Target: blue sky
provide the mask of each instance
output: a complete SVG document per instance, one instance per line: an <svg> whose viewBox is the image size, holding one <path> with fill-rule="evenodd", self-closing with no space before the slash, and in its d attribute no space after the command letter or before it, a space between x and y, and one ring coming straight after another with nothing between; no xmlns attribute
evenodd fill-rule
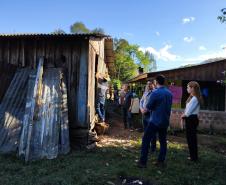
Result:
<svg viewBox="0 0 226 185"><path fill-rule="evenodd" d="M148 50L156 56L158 70L162 70L172 68L191 63L196 63L201 62L210 58L221 57L226 57L226 50L222 49L226 44L226 24L220 24L216 17L220 14L220 9L226 7L226 0L136 0L98 0L94 1L90 0L40 0L36 1L28 0L1 0L0 5L0 33L48 33L58 28L60 28L68 32L71 24L78 21L82 21L89 28L102 27L107 33L113 37L124 38L133 44L138 44L142 50Z"/></svg>

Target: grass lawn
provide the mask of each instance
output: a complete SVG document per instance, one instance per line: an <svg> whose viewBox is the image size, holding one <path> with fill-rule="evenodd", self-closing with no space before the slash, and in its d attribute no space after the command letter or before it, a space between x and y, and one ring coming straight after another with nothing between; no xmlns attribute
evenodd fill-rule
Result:
<svg viewBox="0 0 226 185"><path fill-rule="evenodd" d="M0 185L29 185L27 184L35 185L105 185L122 184L123 179L134 178L141 179L151 182L148 184L162 184L169 185L173 184L180 185L221 185L226 184L226 155L220 145L226 146L226 140L224 137L212 136L200 136L201 140L211 140L212 144L206 143L199 147L200 151L199 152L201 161L198 164L187 161L187 151L185 142L183 137L169 136L167 160L167 167L163 169L155 167L152 163L156 159L156 155L149 156L148 169L140 169L135 166L136 160L138 159L140 150L139 151L141 133L130 132L129 140L110 138L105 138L108 142L105 143L94 149L86 151L73 151L69 154L65 156L61 156L53 160L44 160L33 162L29 164L25 164L14 155L0 155Z"/></svg>

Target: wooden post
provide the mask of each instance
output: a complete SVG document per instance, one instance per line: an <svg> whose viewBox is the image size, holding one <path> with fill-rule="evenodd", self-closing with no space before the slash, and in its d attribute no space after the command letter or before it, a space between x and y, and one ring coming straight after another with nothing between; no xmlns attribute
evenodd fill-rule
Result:
<svg viewBox="0 0 226 185"><path fill-rule="evenodd" d="M83 127L87 127L88 129L87 120L87 101L88 91L87 87L88 81L88 60L88 45L85 41L85 43L83 43L81 47L82 47L81 54L79 70L79 90L77 98L77 103L78 101L77 108L77 112L79 109L78 120L78 124L77 126Z"/></svg>

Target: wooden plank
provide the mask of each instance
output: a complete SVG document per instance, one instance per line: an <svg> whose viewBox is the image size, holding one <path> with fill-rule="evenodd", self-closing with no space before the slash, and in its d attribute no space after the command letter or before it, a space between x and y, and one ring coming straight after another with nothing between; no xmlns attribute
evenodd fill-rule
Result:
<svg viewBox="0 0 226 185"><path fill-rule="evenodd" d="M88 63L88 43L84 42L81 46L82 50L81 51L80 65L79 72L79 90L77 98L77 110L79 110L78 118L78 122L76 124L77 128L78 127L88 128L87 121L87 95L88 91L87 87L88 81L87 82L88 71L88 67L87 69Z"/></svg>

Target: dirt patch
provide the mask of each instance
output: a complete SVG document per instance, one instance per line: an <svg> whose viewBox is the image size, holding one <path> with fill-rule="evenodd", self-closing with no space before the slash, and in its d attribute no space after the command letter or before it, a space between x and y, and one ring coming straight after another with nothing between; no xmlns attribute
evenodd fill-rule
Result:
<svg viewBox="0 0 226 185"><path fill-rule="evenodd" d="M110 126L107 134L99 136L100 140L98 144L99 147L110 146L115 146L128 147L132 145L134 141L135 142L142 138L143 132L142 134L142 129L124 129L123 120L119 110L118 109L116 113L111 107L109 107L108 112L109 118L107 122ZM222 139L223 136L219 136L202 134L198 134L198 144L202 146L207 147L215 151L224 155L226 155L226 139ZM181 132L181 131L176 133L170 134L171 132L168 135L168 141L169 143L178 144L182 145L182 147L186 148L187 146L185 131Z"/></svg>
<svg viewBox="0 0 226 185"><path fill-rule="evenodd" d="M118 145L129 146L131 145L131 142L136 141L136 143L138 139L140 139L142 134L139 132L137 132L141 129L124 129L124 125L123 124L121 115L112 111L112 112L109 113L109 118L111 118L107 120L107 122L109 125L109 129L107 134L105 135L99 135L100 141L98 144L100 146Z"/></svg>

